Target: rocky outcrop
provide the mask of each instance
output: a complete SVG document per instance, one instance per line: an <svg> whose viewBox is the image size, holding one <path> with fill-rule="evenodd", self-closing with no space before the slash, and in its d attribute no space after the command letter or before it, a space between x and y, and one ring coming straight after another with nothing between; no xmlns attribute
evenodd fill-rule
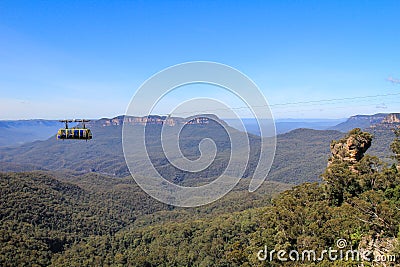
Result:
<svg viewBox="0 0 400 267"><path fill-rule="evenodd" d="M398 241L396 238L386 237L382 237L378 235L374 237L370 236L366 236L362 238L359 244L358 249L359 254L364 256L363 260L369 262L373 261L376 265L374 266L395 266L396 253L394 252ZM366 265L362 264L361 266L369 266L371 265Z"/></svg>
<svg viewBox="0 0 400 267"><path fill-rule="evenodd" d="M382 120L381 124L382 123L400 123L400 113L392 113L388 115Z"/></svg>
<svg viewBox="0 0 400 267"><path fill-rule="evenodd" d="M332 141L330 146L331 152L331 156L328 162L328 167L333 163L338 161L341 162L346 162L353 166L356 163L361 160L367 150L371 145L372 139L372 135L366 132L362 132L360 128L356 128L351 131L343 138L337 141Z"/></svg>

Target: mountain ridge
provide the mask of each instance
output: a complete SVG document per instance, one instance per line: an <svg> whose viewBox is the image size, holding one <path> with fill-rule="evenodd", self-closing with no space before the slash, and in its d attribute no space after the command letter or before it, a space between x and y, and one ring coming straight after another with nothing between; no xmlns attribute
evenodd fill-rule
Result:
<svg viewBox="0 0 400 267"><path fill-rule="evenodd" d="M112 119L97 120L90 126L94 135L94 139L88 142L80 142L68 140L62 141L52 137L44 141L37 141L10 148L0 148L0 171L16 171L49 170L57 171L70 170L79 173L97 173L120 177L130 176L129 170L126 165L122 149L122 128L121 123L126 117L120 116ZM320 181L319 175L325 167L325 162L329 155L329 140L341 138L344 134L335 130L316 130L300 128L284 134L277 135L277 146L275 158L268 179L280 182L296 184L306 181L311 182ZM226 137L221 129L215 128L214 123L208 124L191 124L184 127L182 142L185 156L195 158L199 156L198 144L204 137L213 137L219 145L220 153L216 159L214 165L201 175L202 179L213 179L224 167L230 150ZM383 123L365 129L375 135L375 139L370 150L371 154L381 156L391 163L389 143L395 137L392 129L400 120L400 114L396 113L384 121L387 116L378 115ZM150 132L150 155L158 171L169 175L174 182L183 183L192 181L197 177L174 169L162 153L159 141L155 141L159 138L161 126L156 120ZM258 153L253 150L250 161L251 168L245 172L245 177L249 177ZM259 141L259 137L252 135L248 135L254 145ZM117 118L119 120L114 124L110 123ZM105 121L111 122L103 126ZM138 158L137 164L142 164Z"/></svg>
<svg viewBox="0 0 400 267"><path fill-rule="evenodd" d="M57 120L33 119L31 120L0 120L0 147L6 147L15 146L39 140L45 140L55 135L58 129L65 126ZM277 134L282 134L298 128L306 128L318 130L338 130L342 132L346 132L356 127L363 128L373 125L369 122L362 123L362 120L355 120L355 119L375 115L356 115L351 117L345 122L340 123L334 126L330 126L337 121L341 120L307 119L298 120L294 119L282 119L275 120ZM121 115L111 118L107 118L93 119L85 125L89 127L98 126L109 126L122 125L124 121L130 125L136 124L143 125L146 123L151 124L165 124L169 126L181 125L185 123L186 118L155 115L147 116L132 116ZM259 130L258 126L253 119L243 119L242 121L248 133L259 135ZM237 120L221 119L212 114L203 114L219 122L224 125L228 125L240 130ZM191 121L192 124L206 124L207 120ZM76 126L76 123L71 123L70 127ZM355 121L349 124L348 121Z"/></svg>
<svg viewBox="0 0 400 267"><path fill-rule="evenodd" d="M80 142L67 140L62 141L51 138L45 141L38 141L13 148L0 148L0 169L7 171L34 170L35 166L41 169L54 170L71 170L81 173L96 172L121 177L130 175L126 165L122 149L121 134L123 128L119 125L107 127L100 127L96 126L92 128L94 139L88 142ZM282 135L278 135L276 155L268 179L275 181L287 183L299 183L303 181L318 181L319 172L325 167L325 162L329 153L329 142L325 141L342 137L342 133L335 131L327 131L304 129L299 129ZM200 125L188 125L183 143L184 153L188 158L198 155L199 151L197 145L200 140L207 135L208 126ZM158 142L150 144L150 151L158 170L171 176L177 182L189 182L188 177L195 179L197 175L191 175L179 172L171 168L161 153ZM226 144L224 135L217 134L220 130L215 129L211 134L220 146L221 153L215 160L215 166L205 172L202 179L212 179L224 167L229 154L229 148ZM260 141L258 137L250 135L251 143L255 144ZM258 154L254 150L251 155L250 164L254 161ZM156 136L161 125L153 125L155 129L152 133ZM251 171L247 170L246 176L251 175ZM137 164L141 164L139 160Z"/></svg>
<svg viewBox="0 0 400 267"><path fill-rule="evenodd" d="M140 126L149 125L163 125L172 126L188 124L209 124L210 120L214 120L226 125L226 123L215 115L211 114L201 114L187 118L179 117L175 117L156 115L140 116L136 116L120 115L113 118L103 118L96 120L91 121L86 124L88 127L93 126L103 126L101 127L124 125L142 125Z"/></svg>
<svg viewBox="0 0 400 267"><path fill-rule="evenodd" d="M352 116L345 121L335 126L328 128L331 130L337 130L343 132L347 132L351 130L351 129L358 128L364 129L369 127L374 124L380 123L384 118L390 114L391 113L376 113L378 114L368 115L356 115Z"/></svg>

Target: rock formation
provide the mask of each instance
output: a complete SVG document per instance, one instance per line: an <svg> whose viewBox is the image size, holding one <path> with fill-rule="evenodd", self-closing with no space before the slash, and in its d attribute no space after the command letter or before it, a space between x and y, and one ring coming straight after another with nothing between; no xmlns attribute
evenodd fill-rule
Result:
<svg viewBox="0 0 400 267"><path fill-rule="evenodd" d="M375 260L376 266L396 266L394 261L396 257L395 249L398 242L396 238L390 237L382 237L379 235L375 236L367 236L363 237L359 244L358 249L359 254L365 257L360 257L364 260L369 261ZM369 266L371 265L366 265L362 264L361 266Z"/></svg>
<svg viewBox="0 0 400 267"><path fill-rule="evenodd" d="M338 161L341 162L346 162L353 166L356 163L361 160L368 148L371 146L372 136L371 134L366 132L362 132L360 128L356 128L351 131L343 138L337 141L332 141L330 147L332 154L328 162L328 167L333 163Z"/></svg>
<svg viewBox="0 0 400 267"><path fill-rule="evenodd" d="M183 118L177 117L172 117L153 115L148 116L139 117L133 116L120 116L110 119L104 118L94 121L87 123L88 127L98 126L103 127L123 125L124 123L130 125L146 125L150 124L155 125L163 125L172 126L186 124L209 124L210 120L214 120L221 123L226 124L215 115L208 115L204 116L204 115L195 116L189 120Z"/></svg>
<svg viewBox="0 0 400 267"><path fill-rule="evenodd" d="M381 124L382 123L400 123L400 113L392 113L388 115L382 120Z"/></svg>
<svg viewBox="0 0 400 267"><path fill-rule="evenodd" d="M400 127L400 113L393 113L389 114L380 122L372 125L368 128L364 129L368 131L375 132L380 131L380 132L389 130L390 131L391 131Z"/></svg>

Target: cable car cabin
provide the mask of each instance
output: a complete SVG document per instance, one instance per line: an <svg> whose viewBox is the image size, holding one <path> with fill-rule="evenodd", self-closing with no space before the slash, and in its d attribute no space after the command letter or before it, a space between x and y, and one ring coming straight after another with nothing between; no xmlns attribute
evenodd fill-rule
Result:
<svg viewBox="0 0 400 267"><path fill-rule="evenodd" d="M90 121L91 120L81 119L77 119L73 120L61 120L59 121L65 123L65 128L63 128L59 129L57 135L57 139L66 140L64 139L83 140L88 140L92 139L92 134L90 130L91 129L86 128L86 127L85 123ZM68 123L72 123L70 122L79 122L83 123L83 127L79 128L79 126L72 128L68 128Z"/></svg>
<svg viewBox="0 0 400 267"><path fill-rule="evenodd" d="M73 128L69 129L59 129L57 135L57 139L63 139L61 140L67 139L84 140L88 140L92 139L92 134L90 130L91 129L83 128Z"/></svg>

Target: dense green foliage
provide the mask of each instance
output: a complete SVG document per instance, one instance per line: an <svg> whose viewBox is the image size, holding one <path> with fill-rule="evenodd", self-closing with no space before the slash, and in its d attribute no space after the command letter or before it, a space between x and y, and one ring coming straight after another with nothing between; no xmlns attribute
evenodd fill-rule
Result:
<svg viewBox="0 0 400 267"><path fill-rule="evenodd" d="M202 218L208 218L229 212L243 211L256 205L263 206L270 202L271 197L274 193L289 189L287 185L276 183L267 183L257 193L253 194L245 191L248 186L248 181L242 181L235 190L220 200L204 207L189 209L177 209L157 202L142 191L134 182L132 178L116 178L95 174L89 174L77 176L69 173L27 172L25 173L0 173L0 266L49 265L55 257L82 241L86 242L89 237L96 238L104 237L113 238L118 231L131 227L142 227L164 221L186 221L191 220L195 217Z"/></svg>
<svg viewBox="0 0 400 267"><path fill-rule="evenodd" d="M313 262L280 262L276 260L264 262L257 259L257 252L267 246L271 249L298 250L315 249L318 253L329 247L334 248L337 240L344 237L349 243L349 248L357 249L362 241L377 238L388 238L394 242L399 230L400 214L396 205L400 204L400 178L394 169L386 169L377 176L378 183L372 186L367 174L363 173L357 183L361 189L356 195L350 196L340 205L332 205L326 187L316 184L303 184L281 194L274 200L272 205L218 216L214 218L192 219L185 221L163 221L143 227L131 227L116 234L115 238L103 237L94 237L79 243L55 258L55 264L63 266L88 264L94 266L98 265L115 266L124 265L137 266L283 266L313 265ZM315 266L356 266L360 262L331 262L327 260L315 262ZM363 168L369 159L365 159L358 167ZM345 193L354 193L349 189Z"/></svg>
<svg viewBox="0 0 400 267"><path fill-rule="evenodd" d="M4 266L10 259L14 259L13 263L19 265L23 263L46 265L50 263L51 254L63 251L67 245L71 244L91 235L98 235L113 234L125 226L134 219L135 213L131 210L117 202L107 202L101 201L101 195L92 194L75 185L62 183L48 175L37 173L24 173L20 174L0 174L1 194L0 192L1 205L0 209L1 233L0 265Z"/></svg>
<svg viewBox="0 0 400 267"><path fill-rule="evenodd" d="M281 262L276 257L271 261L260 261L256 254L265 248L302 251L312 249L318 253L330 247L335 248L337 239L347 239L347 248L380 250L382 245L388 249L387 253L397 256L400 215L400 175L395 165L389 167L376 157L365 155L359 162L333 161L322 175L325 183L304 183L275 196L276 192L288 189L284 184L268 183L255 193L245 192L249 181L244 178L235 190L219 201L199 208L181 209L160 204L144 194L130 178L114 178L96 174L75 175L67 173L56 173L38 172L1 174L1 210L0 219L1 229L0 266L33 265L78 266L299 266L358 266L359 261L330 261L326 259L319 261ZM395 153L400 145L400 139L395 139L391 147ZM352 135L368 135L353 130ZM396 266L397 262L385 263L389 266ZM364 262L365 266L372 266L371 262Z"/></svg>

